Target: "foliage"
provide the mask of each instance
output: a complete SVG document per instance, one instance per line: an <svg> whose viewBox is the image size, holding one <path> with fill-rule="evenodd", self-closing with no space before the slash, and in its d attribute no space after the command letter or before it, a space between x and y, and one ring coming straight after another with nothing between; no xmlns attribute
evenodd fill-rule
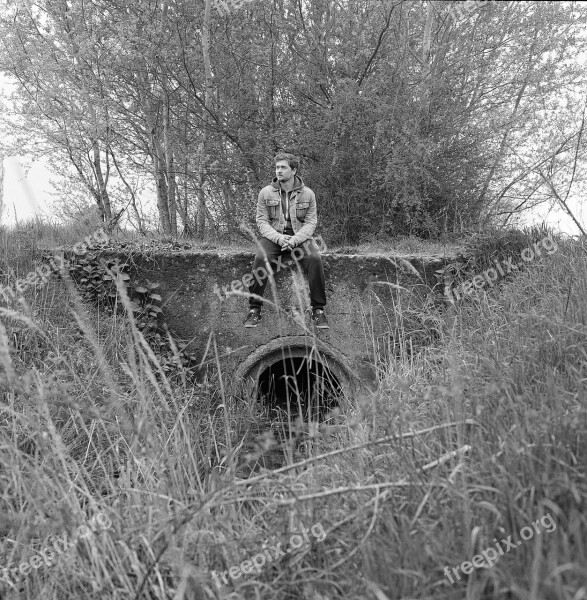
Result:
<svg viewBox="0 0 587 600"><path fill-rule="evenodd" d="M204 1L166 0L162 2L69 2L5 0L5 15L0 21L0 68L17 83L11 100L17 114L9 123L18 134L14 150L54 153L56 170L71 165L106 222L115 222L123 210L139 233L150 224L139 200L142 188L154 190L161 233L200 233L205 221L209 230L234 234L242 221L252 222L257 192L272 176L271 157L280 149L302 156L302 177L317 193L322 231L329 243L356 244L370 240L375 234L434 236L502 222L513 223L524 210L572 191L580 194L585 178L585 145L580 126L585 91L582 65L575 59L584 52L587 9L581 2L474 2L461 12L450 2L323 1L261 0L224 15L213 11L210 23L205 23Z"/></svg>
<svg viewBox="0 0 587 600"><path fill-rule="evenodd" d="M488 269L495 269L496 263L503 264L509 259L514 259L518 267L516 271L520 270L519 258L523 250L527 248L531 249L545 238L549 238L554 241L561 241L561 235L543 224L542 225L523 228L510 228L502 229L492 228L479 232L471 233L463 238L460 252L456 259L437 271L447 291L472 278ZM500 278L504 277L504 281L511 280L517 273L504 271Z"/></svg>
<svg viewBox="0 0 587 600"><path fill-rule="evenodd" d="M80 256L70 253L72 260L68 272L79 289L83 299L94 303L99 309L124 314L124 305L119 298L122 292L129 298L137 327L156 354L163 370L167 372L179 370L183 373L187 369L196 367L197 360L194 354L187 350L185 344L174 340L166 327L161 306L162 298L158 291L160 284L147 281L141 283L131 277L131 262L117 257L108 257L99 252L90 252Z"/></svg>

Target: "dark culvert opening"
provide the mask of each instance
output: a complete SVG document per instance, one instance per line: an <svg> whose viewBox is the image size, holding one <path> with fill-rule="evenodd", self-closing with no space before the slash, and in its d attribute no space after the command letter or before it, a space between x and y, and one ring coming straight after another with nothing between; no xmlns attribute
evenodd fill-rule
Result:
<svg viewBox="0 0 587 600"><path fill-rule="evenodd" d="M329 368L320 361L308 356L290 356L285 355L260 372L258 383L258 396L269 412L270 417L280 420L295 420L301 417L303 421L316 421L323 422L330 411L337 407L343 391L339 381Z"/></svg>

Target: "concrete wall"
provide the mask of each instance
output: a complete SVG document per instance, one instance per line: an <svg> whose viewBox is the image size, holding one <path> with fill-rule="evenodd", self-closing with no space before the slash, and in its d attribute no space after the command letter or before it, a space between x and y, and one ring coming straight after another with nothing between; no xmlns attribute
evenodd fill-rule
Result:
<svg viewBox="0 0 587 600"><path fill-rule="evenodd" d="M244 329L243 323L248 307L246 296L237 294L225 296L219 289L251 272L253 253L187 252L132 254L133 268L139 278L161 283L164 316L172 332L182 340L189 340L201 357L210 341L215 341L229 384L237 383L250 373L252 368L266 357L274 356L280 346L302 347L305 340L310 347L315 339L311 330L305 328L300 316L298 296L294 288L292 269L282 269L276 276L277 299L268 284L265 298L279 303L279 309L269 306L264 307L262 323L256 329ZM349 384L358 381L373 381L374 340L385 340L392 334L400 318L407 322L399 313L421 307L430 300L431 290L437 283L434 271L445 265L448 259L437 257L323 254L328 303L325 308L331 329L317 334L319 348Z"/></svg>

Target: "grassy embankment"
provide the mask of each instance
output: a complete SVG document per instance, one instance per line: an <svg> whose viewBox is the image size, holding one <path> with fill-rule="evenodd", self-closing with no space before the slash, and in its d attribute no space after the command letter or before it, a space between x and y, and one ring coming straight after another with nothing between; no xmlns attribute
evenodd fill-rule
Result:
<svg viewBox="0 0 587 600"><path fill-rule="evenodd" d="M0 316L0 360L3 391L0 409L0 568L16 568L67 535L72 540L80 523L111 521L111 527L96 532L24 576L4 571L12 583L0 582L0 594L7 598L221 598L297 599L353 598L587 598L587 441L587 246L575 241L559 241L557 252L530 263L522 274L502 280L497 290L468 299L437 314L419 315L438 334L434 345L411 354L398 342L396 361L378 363L380 384L375 393L352 399L329 428L310 438L299 452L307 458L302 466L293 466L290 452L282 470L242 477L248 430L257 417L251 402L222 396L213 376L196 386L165 380L129 319L97 313L57 279L25 293L22 301L11 301ZM2 232L2 273L18 276L33 269L40 232L51 244L82 239L88 232L77 231L68 239L48 231ZM218 589L210 571L222 572L264 551L263 541L287 546L292 534L313 526L327 535L320 543L310 534L299 549ZM460 564L511 535L516 546L489 569L477 569L450 584L442 569ZM520 530L548 514L557 527L518 544ZM491 253L528 245L519 235L516 244L478 244L477 273ZM411 436L409 432L469 420L475 424L449 425Z"/></svg>

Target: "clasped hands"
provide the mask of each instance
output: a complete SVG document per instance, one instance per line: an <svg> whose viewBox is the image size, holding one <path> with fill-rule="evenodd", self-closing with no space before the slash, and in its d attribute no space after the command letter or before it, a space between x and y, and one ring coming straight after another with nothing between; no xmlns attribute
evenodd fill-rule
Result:
<svg viewBox="0 0 587 600"><path fill-rule="evenodd" d="M290 240L294 237L290 235L283 235L284 241L281 245L282 251L288 251L292 250L295 246L295 245L290 243Z"/></svg>

